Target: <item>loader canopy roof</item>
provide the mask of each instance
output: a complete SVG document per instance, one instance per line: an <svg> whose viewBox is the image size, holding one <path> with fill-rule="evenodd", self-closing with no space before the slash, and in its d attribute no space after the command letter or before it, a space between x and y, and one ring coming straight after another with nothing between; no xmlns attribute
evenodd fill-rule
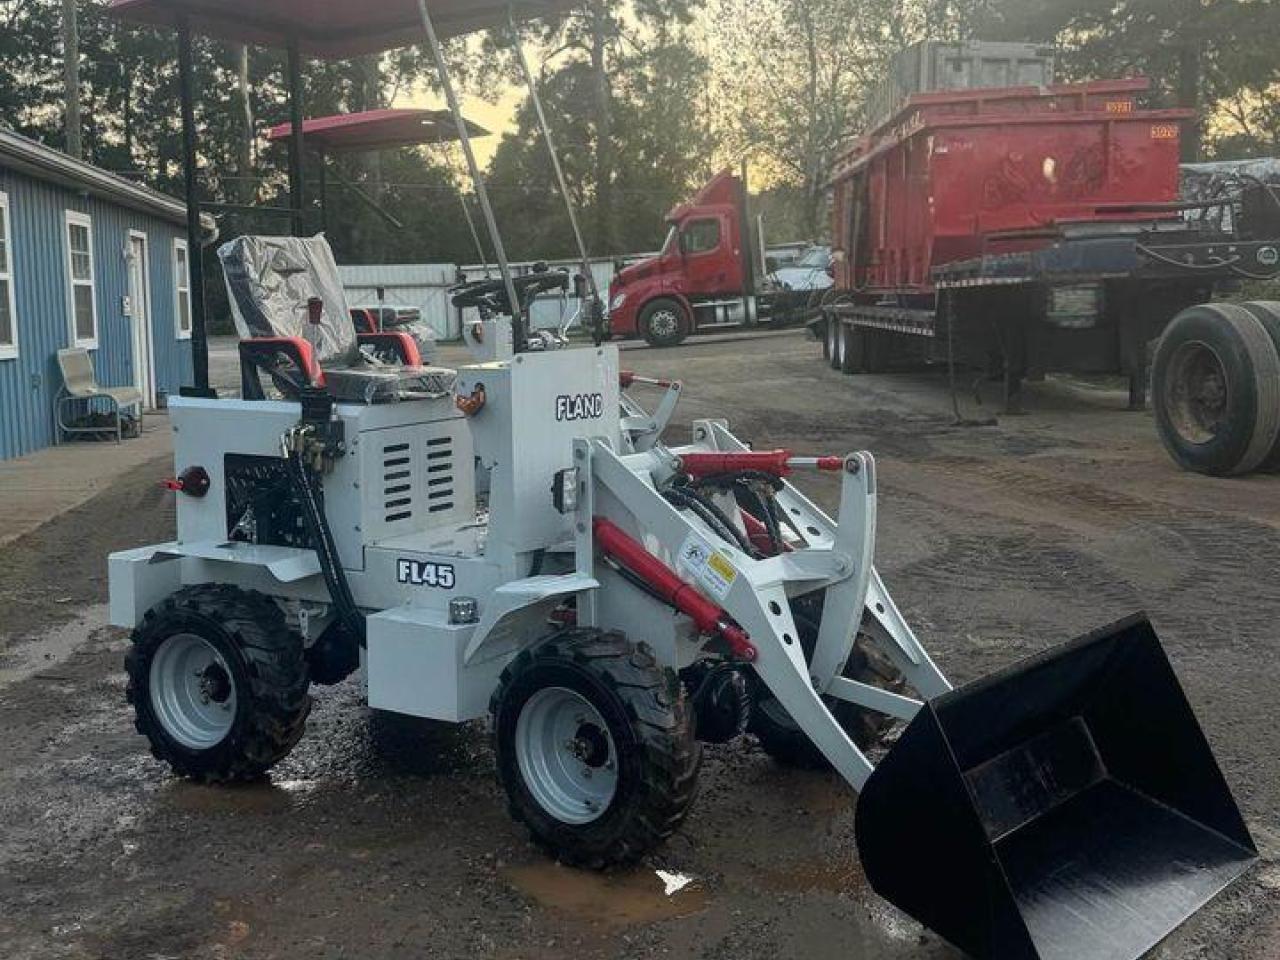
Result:
<svg viewBox="0 0 1280 960"><path fill-rule="evenodd" d="M313 118L303 121L304 143L332 152L374 150L458 140L458 130L449 111L421 109L382 109L370 111ZM291 123L282 123L268 130L267 139L273 141L284 141L292 136ZM470 121L466 121L468 132L472 138L489 135L489 131Z"/></svg>
<svg viewBox="0 0 1280 960"><path fill-rule="evenodd" d="M359 3L348 0L112 0L108 12L125 20L175 28L182 14L188 15L191 31L226 41L285 48L294 39L303 54L326 59L342 59L419 43L424 35L416 0L365 0ZM428 8L441 40L504 24L509 0L430 0ZM561 12L573 6L572 0L512 0L513 13L519 21Z"/></svg>

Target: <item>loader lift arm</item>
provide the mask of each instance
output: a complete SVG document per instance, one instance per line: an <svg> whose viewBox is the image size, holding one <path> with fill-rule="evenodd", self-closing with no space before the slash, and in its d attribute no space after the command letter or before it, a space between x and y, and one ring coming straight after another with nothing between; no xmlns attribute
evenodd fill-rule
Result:
<svg viewBox="0 0 1280 960"><path fill-rule="evenodd" d="M577 552L580 574L592 570L602 545L594 529L624 530L633 542L645 543L656 561L675 571L709 603L719 607L750 640L755 672L837 771L856 789L861 789L875 768L866 755L850 738L823 701L824 694L902 719L911 719L923 702L840 677L871 597L870 614L879 627L872 636L916 690L929 697L951 689L902 620L870 563L874 551L875 469L870 454L855 454L843 460L840 522L832 521L788 484L779 492L782 508L801 520L810 542L802 548L757 560L719 536L693 513L685 513L663 498L656 486L676 470L683 448L618 456L602 440L581 441L574 450L588 495L579 498ZM790 598L822 590L827 595L813 660L807 660L791 610ZM728 451L745 451L745 446L719 424L703 423L696 428L705 439L698 452L720 441ZM609 626L595 622L589 602L578 612L581 624Z"/></svg>

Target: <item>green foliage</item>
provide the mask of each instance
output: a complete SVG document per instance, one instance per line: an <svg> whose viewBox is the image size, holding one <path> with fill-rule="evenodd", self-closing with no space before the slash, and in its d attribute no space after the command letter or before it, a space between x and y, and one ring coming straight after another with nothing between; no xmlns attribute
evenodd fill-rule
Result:
<svg viewBox="0 0 1280 960"><path fill-rule="evenodd" d="M708 80L706 60L698 54L684 25L694 5L686 0L637 0L624 15L602 3L590 3L581 15L570 17L542 36L543 45L559 52L553 65L545 65L538 85L569 187L572 201L581 213L587 247L592 255L608 255L652 249L662 240L665 212L694 192L711 175L715 141L710 118L701 107ZM519 109L516 131L504 137L492 163L490 189L513 258L572 258L576 251L546 147L539 136L533 104L528 101Z"/></svg>
<svg viewBox="0 0 1280 960"><path fill-rule="evenodd" d="M983 23L984 34L989 37L1054 41L1060 46L1062 75L1069 79L1090 79L1141 74L1153 80L1153 104L1196 106L1202 115L1203 152L1210 158L1230 159L1276 155L1280 150L1280 58L1276 55L1275 38L1280 35L1280 5L1266 0L990 0Z"/></svg>

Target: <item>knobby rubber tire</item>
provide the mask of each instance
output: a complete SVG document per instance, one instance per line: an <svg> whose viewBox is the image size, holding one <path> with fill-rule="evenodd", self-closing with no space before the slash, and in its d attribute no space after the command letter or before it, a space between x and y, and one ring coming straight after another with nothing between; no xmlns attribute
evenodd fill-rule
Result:
<svg viewBox="0 0 1280 960"><path fill-rule="evenodd" d="M311 707L308 666L301 638L289 629L280 608L265 595L228 585L206 584L184 587L150 610L132 634L132 645L124 660L127 676L126 699L134 708L136 730L148 739L153 755L182 776L206 783L256 780L286 756L302 736ZM199 636L217 649L231 672L237 698L235 719L223 739L207 749L193 749L173 739L156 716L150 697L150 670L153 657L166 639L182 632Z"/></svg>
<svg viewBox="0 0 1280 960"><path fill-rule="evenodd" d="M669 838L680 827L696 797L702 749L694 736L692 711L676 673L662 666L645 643L634 643L619 633L571 627L520 653L504 671L490 703L497 771L508 798L510 816L527 827L534 842L565 864L593 870L633 863ZM569 824L553 816L534 799L521 775L515 746L516 728L524 704L539 690L558 685L586 697L608 725L618 756L618 785L609 806L596 820L582 824Z"/></svg>
<svg viewBox="0 0 1280 960"><path fill-rule="evenodd" d="M831 766L826 758L775 699L770 710L761 709L761 705L773 699L762 681L757 678L757 707L753 709L749 729L757 738L766 754L782 765L795 768L821 770ZM894 692L901 692L905 687L903 676L867 635L859 633L841 676ZM826 697L824 701L834 717L858 748L865 752L879 744L895 722L891 717L836 698ZM812 658L821 616L821 603L810 595L793 601L793 615L806 658ZM773 712L784 714L775 719Z"/></svg>

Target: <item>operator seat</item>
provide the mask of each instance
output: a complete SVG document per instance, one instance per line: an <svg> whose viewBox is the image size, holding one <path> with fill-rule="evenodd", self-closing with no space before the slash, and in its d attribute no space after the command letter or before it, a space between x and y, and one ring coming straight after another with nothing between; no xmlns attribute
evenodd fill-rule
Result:
<svg viewBox="0 0 1280 960"><path fill-rule="evenodd" d="M241 340L241 355L246 397L250 391L249 373L256 385L258 369L266 370L284 394L297 393L302 386L324 387L338 402L372 403L448 395L454 390L455 371L422 365L415 341L405 333L357 333L330 247L323 235L307 238L245 235L222 245L218 250L236 328ZM282 358L288 357L292 372L283 372Z"/></svg>

